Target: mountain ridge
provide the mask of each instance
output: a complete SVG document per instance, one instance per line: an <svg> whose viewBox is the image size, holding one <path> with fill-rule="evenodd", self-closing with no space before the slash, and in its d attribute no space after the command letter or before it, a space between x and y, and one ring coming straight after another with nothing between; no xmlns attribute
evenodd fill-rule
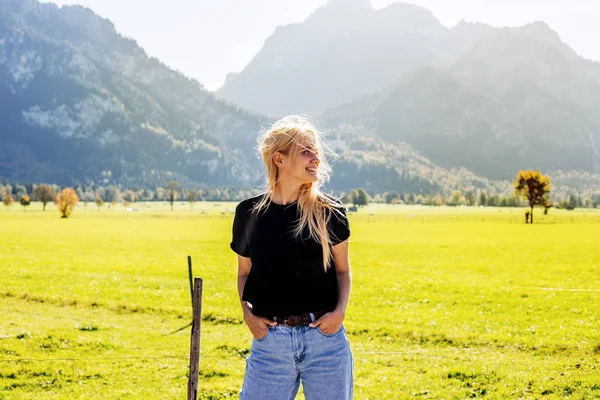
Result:
<svg viewBox="0 0 600 400"><path fill-rule="evenodd" d="M4 121L4 140L11 148L34 147L35 160L47 160L44 147L62 154L61 145L92 160L94 174L86 169L87 179L98 179L103 171L113 171L115 178L127 180L133 170L136 176L148 174L140 165L152 161L156 176L174 174L183 180L188 179L218 182L229 176L232 182L255 179L247 175L254 169L241 166L257 163L240 150L251 143L250 136L265 119L217 98L196 82L170 70L156 59L152 59L132 40L120 37L112 24L82 7L59 8L54 5L31 2L22 3L12 1L2 12L3 20L9 21L0 30L0 108L8 117ZM57 179L69 175L65 157L60 156L48 178ZM88 37L82 32L81 20L86 27L93 27L95 33ZM227 142L232 151L224 153L218 148ZM84 21L82 15L97 19L96 24ZM48 131L57 131L56 138L49 138ZM4 159L16 158L14 154Z"/></svg>
<svg viewBox="0 0 600 400"><path fill-rule="evenodd" d="M7 6L0 11L0 19L8 23L0 25L0 163L0 176L18 181L92 184L96 182L155 187L175 178L185 186L206 185L254 187L262 183L262 164L255 151L257 132L274 119L264 115L253 113L206 91L200 83L168 68L158 60L149 57L133 39L121 37L112 23L81 7L59 7L30 1L7 0ZM341 157L335 164L333 176L329 186L336 190L345 190L362 185L374 191L412 191L426 194L449 193L453 190L484 190L492 194L510 190L510 184L478 176L461 165L431 160L425 152L382 128L385 124L394 127L397 121L386 117L385 106L395 113L393 101L415 101L415 96L406 97L406 88L386 84L334 108L338 114L324 114L320 118L326 131L334 132ZM475 98L489 111L496 100L493 94L481 94L446 71L435 78L454 87L467 98ZM412 79L422 73L435 75L440 67L430 66L423 70L413 69L403 76L402 85L414 84ZM514 120L497 111L500 124L511 124ZM438 100L443 115L454 117L462 112L448 112ZM355 108L350 112L345 109L349 104Z"/></svg>
<svg viewBox="0 0 600 400"><path fill-rule="evenodd" d="M217 93L221 96L248 109L275 116L281 116L292 113L305 113L316 115L352 96L376 88L393 80L400 74L421 65L443 65L449 63L451 58L443 34L449 31L433 15L430 11L417 6L402 4L393 4L381 10L345 8L342 13L328 6L317 9L304 22L280 27L266 40L263 48L240 73L228 75L224 85ZM390 45L398 49L394 54L382 54ZM412 43L413 38L420 38L419 46ZM290 99L290 93L294 94L294 98Z"/></svg>

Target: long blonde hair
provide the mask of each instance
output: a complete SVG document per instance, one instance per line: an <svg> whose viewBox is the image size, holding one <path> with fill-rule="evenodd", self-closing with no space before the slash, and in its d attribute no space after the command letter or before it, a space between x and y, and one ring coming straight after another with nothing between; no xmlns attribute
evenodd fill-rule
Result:
<svg viewBox="0 0 600 400"><path fill-rule="evenodd" d="M327 154L336 156L323 142L322 135L310 121L303 117L292 115L283 118L277 121L269 128L264 130L259 138L259 151L262 156L267 171L266 182L266 195L254 206L254 212L258 213L267 209L271 201L277 184L279 180L278 169L272 157L275 152L290 153L293 158L301 147L311 147L318 152L320 161L317 176L317 181L304 184L301 187L297 204L299 212L299 218L293 232L295 237L301 237L304 229L308 227L309 237L321 244L323 251L323 264L326 271L332 259L330 246L332 241L327 227L333 212L339 212L332 200L321 192L320 186L330 178L331 168L327 161Z"/></svg>

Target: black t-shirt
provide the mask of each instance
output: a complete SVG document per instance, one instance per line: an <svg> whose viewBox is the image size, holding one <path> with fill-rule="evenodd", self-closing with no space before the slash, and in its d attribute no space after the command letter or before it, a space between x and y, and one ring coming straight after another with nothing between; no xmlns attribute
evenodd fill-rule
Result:
<svg viewBox="0 0 600 400"><path fill-rule="evenodd" d="M243 201L237 206L233 226L233 238L230 246L238 255L251 258L252 266L245 285L242 300L252 304L254 314L266 317L294 315L310 312L331 311L336 307L338 299L338 286L336 272L332 261L326 272L323 266L323 252L321 244L310 238L306 228L301 238L294 238L294 232L299 216L297 202L281 205L271 202L266 211L254 212L252 207L262 199L264 194ZM329 198L338 212L333 211L327 226L333 246L346 240L350 234L349 226L344 207L339 201Z"/></svg>

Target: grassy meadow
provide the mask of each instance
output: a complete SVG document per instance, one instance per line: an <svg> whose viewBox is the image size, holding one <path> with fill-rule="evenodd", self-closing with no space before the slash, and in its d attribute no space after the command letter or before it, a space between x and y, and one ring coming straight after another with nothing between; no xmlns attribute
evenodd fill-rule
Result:
<svg viewBox="0 0 600 400"><path fill-rule="evenodd" d="M355 399L516 399L600 399L600 210L551 211L546 217L536 208L534 225L524 225L523 209L460 208L372 205L350 215L353 289L345 323L355 358ZM98 211L94 204L78 207L70 219L61 219L51 203L43 213L40 205L0 207L0 399L186 399L190 328L174 332L191 322L191 304L187 272L187 254L192 256L195 275L204 278L204 288L199 393L201 399L238 398L251 336L241 319L236 290L236 256L229 248L234 203L198 203L193 208L179 202L171 212L167 204L133 204L138 211L128 212L122 205Z"/></svg>

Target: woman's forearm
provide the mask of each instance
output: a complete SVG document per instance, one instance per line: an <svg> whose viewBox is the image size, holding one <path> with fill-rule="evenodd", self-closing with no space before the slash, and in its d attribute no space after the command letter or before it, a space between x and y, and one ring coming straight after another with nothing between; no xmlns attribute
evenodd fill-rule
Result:
<svg viewBox="0 0 600 400"><path fill-rule="evenodd" d="M337 272L338 289L339 291L338 302L335 310L341 311L344 316L345 314L348 303L351 287L351 276L350 271L344 271L342 272Z"/></svg>
<svg viewBox="0 0 600 400"><path fill-rule="evenodd" d="M246 302L242 300L244 288L247 280L248 275L238 275L238 292L241 305L244 315L248 312L252 312L250 308Z"/></svg>

